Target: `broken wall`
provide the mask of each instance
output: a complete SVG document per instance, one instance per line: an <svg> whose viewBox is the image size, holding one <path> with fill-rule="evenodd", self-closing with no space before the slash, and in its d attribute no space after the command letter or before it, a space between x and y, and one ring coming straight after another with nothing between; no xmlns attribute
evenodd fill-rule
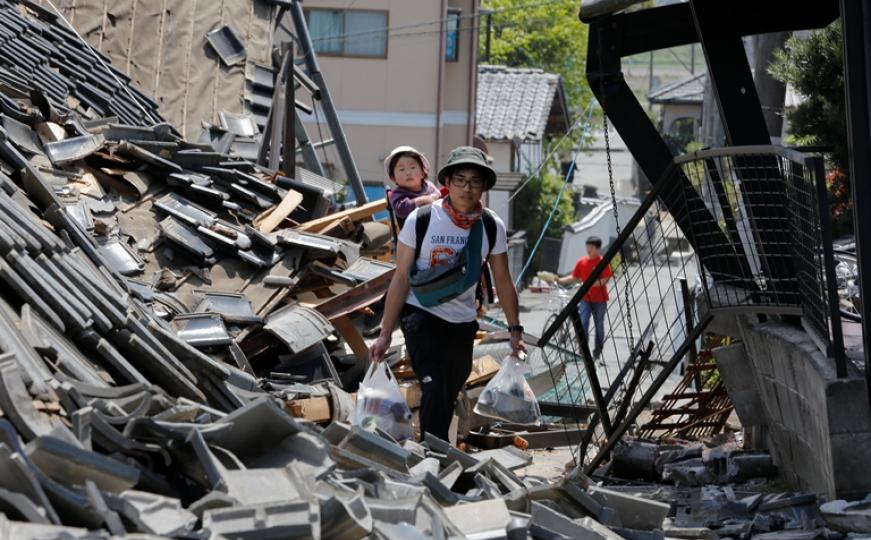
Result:
<svg viewBox="0 0 871 540"><path fill-rule="evenodd" d="M837 378L833 362L822 354L810 336L802 330L779 322L754 323L751 319L721 315L710 329L741 338L740 342L714 351L720 372L744 427L764 427L770 448L784 479L796 487L825 493L830 498L863 498L871 489L871 428L868 405L868 393L864 378L850 364L847 378Z"/></svg>
<svg viewBox="0 0 871 540"><path fill-rule="evenodd" d="M261 0L238 0L217 2L209 0L70 0L62 4L64 15L89 44L108 55L114 66L131 77L134 83L147 94L152 95L166 117L189 139L195 139L200 132L202 121L218 124L218 112L245 113L242 97L246 87L246 65L253 63L271 65L273 5ZM230 67L224 66L205 38L207 32L228 23L245 44L247 61ZM37 0L42 5L48 0Z"/></svg>

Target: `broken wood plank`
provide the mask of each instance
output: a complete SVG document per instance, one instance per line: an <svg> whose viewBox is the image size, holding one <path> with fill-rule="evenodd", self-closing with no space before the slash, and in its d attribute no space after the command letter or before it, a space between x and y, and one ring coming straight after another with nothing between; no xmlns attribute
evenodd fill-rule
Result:
<svg viewBox="0 0 871 540"><path fill-rule="evenodd" d="M302 232L318 232L337 221L347 217L354 221L359 221L387 209L387 203L386 199L380 199L358 207L353 208L309 221L302 224L295 230Z"/></svg>
<svg viewBox="0 0 871 540"><path fill-rule="evenodd" d="M501 365L496 359L489 355L487 355L473 360L471 372L466 381L466 386L469 387L484 383L490 380L500 369Z"/></svg>
<svg viewBox="0 0 871 540"><path fill-rule="evenodd" d="M400 392L411 410L420 407L422 395L422 391L419 384L415 383L410 385L400 385Z"/></svg>
<svg viewBox="0 0 871 540"><path fill-rule="evenodd" d="M347 239L352 235L355 229L355 225L353 220L352 220L347 216L328 225L318 232L319 234L336 238Z"/></svg>
<svg viewBox="0 0 871 540"><path fill-rule="evenodd" d="M303 201L303 195L295 190L288 190L281 202L277 205L263 212L253 220L253 224L261 233L270 233L284 221Z"/></svg>
<svg viewBox="0 0 871 540"><path fill-rule="evenodd" d="M315 423L324 423L331 420L331 413L329 399L326 397L313 397L301 399L289 400L285 403L285 408L292 416L305 419Z"/></svg>
<svg viewBox="0 0 871 540"><path fill-rule="evenodd" d="M359 365L368 362L368 347L352 321L346 316L341 316L330 320L334 327L339 333L349 346L356 357Z"/></svg>

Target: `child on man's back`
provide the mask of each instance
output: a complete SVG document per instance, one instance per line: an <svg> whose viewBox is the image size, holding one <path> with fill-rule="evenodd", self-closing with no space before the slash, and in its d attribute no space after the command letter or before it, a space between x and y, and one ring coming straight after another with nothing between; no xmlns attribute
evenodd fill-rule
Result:
<svg viewBox="0 0 871 540"><path fill-rule="evenodd" d="M410 146L399 146L388 155L384 162L389 178L397 185L390 193L390 204L401 228L410 213L416 208L432 203L440 197L440 192L434 185L427 180L429 173L429 163L427 159L422 153Z"/></svg>

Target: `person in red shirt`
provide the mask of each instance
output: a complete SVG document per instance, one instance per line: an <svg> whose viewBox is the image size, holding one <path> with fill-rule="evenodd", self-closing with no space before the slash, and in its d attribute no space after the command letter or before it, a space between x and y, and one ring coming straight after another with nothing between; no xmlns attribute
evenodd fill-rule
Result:
<svg viewBox="0 0 871 540"><path fill-rule="evenodd" d="M610 267L606 266L600 276L586 294L579 305L582 326L585 336L589 336L589 321L592 316L595 326L595 334L594 347L592 352L594 359L598 360L601 355L604 343L605 334L604 329L604 320L607 308L608 294L607 282L613 275ZM578 260L571 274L556 280L562 284L566 284L574 282L585 282L602 259L601 252L602 241L599 237L591 236L586 239L586 248L587 254Z"/></svg>

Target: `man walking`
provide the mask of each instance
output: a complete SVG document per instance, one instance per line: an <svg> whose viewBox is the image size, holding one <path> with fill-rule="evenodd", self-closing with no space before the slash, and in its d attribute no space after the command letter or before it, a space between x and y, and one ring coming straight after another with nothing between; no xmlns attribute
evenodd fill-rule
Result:
<svg viewBox="0 0 871 540"><path fill-rule="evenodd" d="M589 336L589 322L592 315L595 327L595 339L592 353L595 360L600 358L604 343L604 320L607 309L608 293L607 282L612 276L611 266L606 266L600 276L581 301L579 305L580 314L583 331L585 336ZM585 282L602 259L601 252L602 240L595 236L589 236L586 241L586 250L587 254L578 260L572 273L557 280L560 284L566 284L574 282Z"/></svg>
<svg viewBox="0 0 871 540"><path fill-rule="evenodd" d="M489 261L495 287L509 326L512 351L517 352L524 350L522 339L523 328L519 324L518 298L508 267L506 228L500 218L482 206L481 199L484 191L492 189L497 177L481 150L471 147L459 147L452 151L445 166L439 172L437 180L448 189L448 197L412 211L400 232L396 255L396 269L386 297L381 333L370 348L370 361L381 361L389 347L394 327L399 321L414 371L421 384L420 431L447 440L455 401L471 371L474 339L477 331L476 284L480 281L481 267L485 261Z"/></svg>

